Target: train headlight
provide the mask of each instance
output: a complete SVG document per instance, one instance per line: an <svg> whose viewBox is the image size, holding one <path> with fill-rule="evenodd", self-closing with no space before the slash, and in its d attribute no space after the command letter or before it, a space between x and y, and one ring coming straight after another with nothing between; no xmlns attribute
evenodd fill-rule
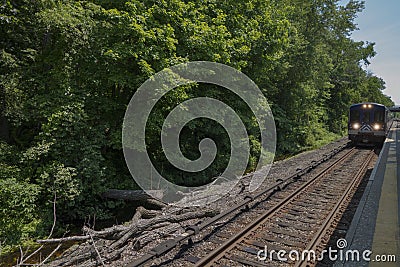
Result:
<svg viewBox="0 0 400 267"><path fill-rule="evenodd" d="M383 127L379 124L374 124L373 126L374 130L379 130Z"/></svg>
<svg viewBox="0 0 400 267"><path fill-rule="evenodd" d="M363 108L367 108L367 105L365 104L364 103Z"/></svg>
<svg viewBox="0 0 400 267"><path fill-rule="evenodd" d="M358 123L354 123L353 125L352 123L352 128L356 130L358 130L360 128L360 124Z"/></svg>

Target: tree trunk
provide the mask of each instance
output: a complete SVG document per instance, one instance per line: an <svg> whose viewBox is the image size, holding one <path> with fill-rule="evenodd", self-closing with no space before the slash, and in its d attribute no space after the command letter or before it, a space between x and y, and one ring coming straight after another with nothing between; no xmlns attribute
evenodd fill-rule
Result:
<svg viewBox="0 0 400 267"><path fill-rule="evenodd" d="M149 195L143 190L126 190L110 189L108 190L102 194L102 197L107 198L123 200L145 200L152 199L153 197ZM163 196L163 191L161 190L151 190L151 194L155 196L156 198L161 199Z"/></svg>
<svg viewBox="0 0 400 267"><path fill-rule="evenodd" d="M5 115L6 109L6 94L4 86L1 86L0 84L0 140L5 140L3 141L8 142L10 141L9 126L8 121Z"/></svg>

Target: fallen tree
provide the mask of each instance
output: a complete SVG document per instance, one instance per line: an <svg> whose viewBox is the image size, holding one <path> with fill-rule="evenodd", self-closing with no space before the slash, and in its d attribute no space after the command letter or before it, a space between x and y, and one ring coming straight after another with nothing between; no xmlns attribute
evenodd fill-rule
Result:
<svg viewBox="0 0 400 267"><path fill-rule="evenodd" d="M104 265L120 257L121 253L129 247L135 250L139 250L152 241L158 238L164 238L174 234L181 230L183 231L186 223L194 219L200 219L206 217L211 217L217 215L219 211L208 209L192 209L176 208L168 206L162 210L149 210L142 207L138 207L134 215L130 221L123 225L117 225L97 231L86 226L83 227L83 235L58 238L52 238L37 240L37 242L42 244L49 243L61 243L71 241L84 241L84 243L72 247L65 252L57 259L51 262L48 266L69 266L79 264L79 266L91 266Z"/></svg>
<svg viewBox="0 0 400 267"><path fill-rule="evenodd" d="M122 200L127 200L132 201L143 200L154 199L154 198L158 199L162 199L163 195L163 191L161 190L150 190L146 192L147 191L141 190L127 190L113 189L109 189L103 193L101 197L108 198Z"/></svg>

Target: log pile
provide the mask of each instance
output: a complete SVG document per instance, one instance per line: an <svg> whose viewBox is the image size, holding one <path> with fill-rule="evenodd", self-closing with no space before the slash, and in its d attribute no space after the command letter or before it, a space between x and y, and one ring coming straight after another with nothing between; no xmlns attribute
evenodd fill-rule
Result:
<svg viewBox="0 0 400 267"><path fill-rule="evenodd" d="M179 233L183 233L187 225L192 224L194 219L198 219L215 216L220 212L210 209L180 208L169 206L154 199L148 199L150 203L158 205L161 209L159 210L149 210L141 206L137 208L131 220L123 225L117 225L98 231L85 226L82 229L83 235L58 238L50 238L36 241L41 244L55 243L60 244L70 241L78 241L83 243L74 246L70 248L59 257L46 266L104 266L121 257L122 253L127 250L139 251L144 247L153 241L170 238Z"/></svg>

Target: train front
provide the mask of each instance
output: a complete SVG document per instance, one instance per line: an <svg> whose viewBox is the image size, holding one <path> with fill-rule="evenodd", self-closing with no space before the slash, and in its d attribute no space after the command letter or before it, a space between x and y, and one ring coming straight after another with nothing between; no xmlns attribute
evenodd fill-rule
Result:
<svg viewBox="0 0 400 267"><path fill-rule="evenodd" d="M387 108L383 105L374 103L362 103L358 104L353 104L350 108L348 129L349 139L356 143L380 143L385 140L388 127L387 124L388 116L388 112Z"/></svg>

